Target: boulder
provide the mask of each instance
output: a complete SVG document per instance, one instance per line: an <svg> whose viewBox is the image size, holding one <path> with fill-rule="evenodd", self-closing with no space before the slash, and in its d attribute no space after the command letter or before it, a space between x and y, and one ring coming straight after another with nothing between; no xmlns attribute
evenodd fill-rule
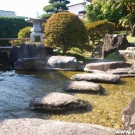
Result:
<svg viewBox="0 0 135 135"><path fill-rule="evenodd" d="M85 65L84 71L98 70L105 71L109 70L110 69L124 68L131 67L131 64L120 61L115 62L117 61L113 62L115 61L110 61L106 62L108 61L103 62L105 61L101 62L100 61L96 63L89 63Z"/></svg>
<svg viewBox="0 0 135 135"><path fill-rule="evenodd" d="M124 125L124 129L129 130L130 131L131 129L131 131L134 130L135 130L135 98L133 98L127 107L123 110L122 115L122 121Z"/></svg>
<svg viewBox="0 0 135 135"><path fill-rule="evenodd" d="M19 54L20 48L16 46L13 46L10 51L10 56L9 56L12 61L12 59L15 60L19 59Z"/></svg>
<svg viewBox="0 0 135 135"><path fill-rule="evenodd" d="M0 121L0 135L115 135L115 129L113 128L105 127L97 125L88 124L84 123L79 123L65 122L46 120L34 118L30 119L31 118L23 118L21 119L11 119Z"/></svg>
<svg viewBox="0 0 135 135"><path fill-rule="evenodd" d="M76 70L77 68L77 59L75 57L67 56L47 56L45 60L46 65L45 68L46 69L63 70Z"/></svg>
<svg viewBox="0 0 135 135"><path fill-rule="evenodd" d="M37 57L41 60L44 60L45 56L45 47L43 43L39 42L35 42L31 43L22 43L20 46L19 58L21 59L22 58L26 58Z"/></svg>
<svg viewBox="0 0 135 135"><path fill-rule="evenodd" d="M114 83L120 83L121 79L119 75L114 75L108 74L110 75L106 74L102 74L98 73L100 74L94 74L86 73L84 74L77 74L72 76L71 79L73 80L82 81L82 80L86 81L99 82Z"/></svg>
<svg viewBox="0 0 135 135"><path fill-rule="evenodd" d="M36 57L32 58L28 58L18 59L14 64L14 69L17 70L35 70L44 69L45 64L44 61L38 61L40 60Z"/></svg>
<svg viewBox="0 0 135 135"><path fill-rule="evenodd" d="M111 34L113 35L109 34L106 34L104 39L104 43L102 49L102 53L104 58L105 58L111 53L117 50L124 50L129 46L128 41L126 38L126 35L124 34L116 35L118 34Z"/></svg>
<svg viewBox="0 0 135 135"><path fill-rule="evenodd" d="M92 82L82 81L68 81L64 83L64 90L68 92L68 91L79 92L83 92L96 93L100 93L101 94L105 92L105 89L100 85Z"/></svg>
<svg viewBox="0 0 135 135"><path fill-rule="evenodd" d="M36 97L32 100L30 101L29 108L32 109L43 109L49 111L63 111L67 110L82 109L87 109L88 106L87 105L84 101L81 101L81 100L77 98L72 95L67 94L63 93L55 92L51 92L53 93L46 94L40 97Z"/></svg>
<svg viewBox="0 0 135 135"><path fill-rule="evenodd" d="M132 65L134 63L135 59L135 51L127 50L120 50L116 52L116 55L121 58L126 60L126 61L131 63Z"/></svg>

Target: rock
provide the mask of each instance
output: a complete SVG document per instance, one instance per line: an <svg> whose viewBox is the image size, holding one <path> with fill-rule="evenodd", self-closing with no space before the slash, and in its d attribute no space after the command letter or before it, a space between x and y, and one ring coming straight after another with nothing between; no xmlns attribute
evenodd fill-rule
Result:
<svg viewBox="0 0 135 135"><path fill-rule="evenodd" d="M11 59L15 60L19 59L19 54L20 48L16 46L13 46L10 51L10 59L13 60Z"/></svg>
<svg viewBox="0 0 135 135"><path fill-rule="evenodd" d="M111 53L116 51L117 50L124 50L129 46L128 41L126 38L126 35L122 34L118 35L116 34L110 35L112 34L106 34L104 39L104 43L102 48L103 58L105 58Z"/></svg>
<svg viewBox="0 0 135 135"><path fill-rule="evenodd" d="M31 118L26 118L22 119L12 119L4 120L0 122L0 135L115 135L115 129L113 128L105 127L97 125L88 124L82 123L62 122L58 121L44 120L35 118L29 119Z"/></svg>
<svg viewBox="0 0 135 135"><path fill-rule="evenodd" d="M124 129L131 131L131 130L135 130L135 98L133 98L127 107L123 110L122 115L122 121L124 125Z"/></svg>
<svg viewBox="0 0 135 135"><path fill-rule="evenodd" d="M120 50L116 52L116 55L121 58L126 60L126 61L131 63L132 65L134 63L135 59L135 51L125 50Z"/></svg>
<svg viewBox="0 0 135 135"><path fill-rule="evenodd" d="M115 74L118 75L122 77L126 77L130 76L128 77L135 76L135 70L131 68L119 68L117 69L109 70L105 73L111 74Z"/></svg>
<svg viewBox="0 0 135 135"><path fill-rule="evenodd" d="M84 65L83 61L78 61L78 63L77 68L78 66L77 70L84 70L85 64Z"/></svg>
<svg viewBox="0 0 135 135"><path fill-rule="evenodd" d="M87 109L88 106L82 101L79 99L71 95L63 93L53 92L52 93L46 94L40 97L36 97L32 100L30 101L29 108L32 109L43 109L49 111L63 111L67 110L82 109Z"/></svg>
<svg viewBox="0 0 135 135"><path fill-rule="evenodd" d="M119 61L115 62L117 61L113 62L115 61L112 62L112 61L108 62L104 62L90 63L86 64L84 70L85 71L97 70L106 71L109 69L113 69L122 68L131 67L131 64Z"/></svg>
<svg viewBox="0 0 135 135"><path fill-rule="evenodd" d="M127 49L125 50L131 51L135 51L135 47L127 47Z"/></svg>
<svg viewBox="0 0 135 135"><path fill-rule="evenodd" d="M95 48L92 52L91 58L101 58L102 56L102 45L99 45L99 46Z"/></svg>
<svg viewBox="0 0 135 135"><path fill-rule="evenodd" d="M36 57L34 58L28 58L18 59L14 64L15 71L16 70L35 70L44 69L45 64L44 61L38 61L40 60Z"/></svg>
<svg viewBox="0 0 135 135"><path fill-rule="evenodd" d="M69 91L78 92L82 92L97 93L101 93L101 94L105 92L105 90L101 85L93 83L94 82L80 81L68 81L64 83L64 90L68 92Z"/></svg>
<svg viewBox="0 0 135 135"><path fill-rule="evenodd" d="M49 69L62 70L76 70L77 68L77 61L75 57L67 56L47 56L45 60L46 65L45 68L45 69Z"/></svg>
<svg viewBox="0 0 135 135"><path fill-rule="evenodd" d="M24 43L20 45L20 49L19 56L20 60L22 58L26 58L37 57L41 60L44 60L45 56L45 48L44 44L43 44L40 42L35 42L31 43Z"/></svg>
<svg viewBox="0 0 135 135"><path fill-rule="evenodd" d="M72 76L71 79L73 80L82 81L82 80L86 81L99 82L114 83L120 83L121 79L119 75L114 75L108 74L110 75L106 74L99 74L101 73L97 74L93 74L87 73L88 74L84 73L86 74L77 74Z"/></svg>

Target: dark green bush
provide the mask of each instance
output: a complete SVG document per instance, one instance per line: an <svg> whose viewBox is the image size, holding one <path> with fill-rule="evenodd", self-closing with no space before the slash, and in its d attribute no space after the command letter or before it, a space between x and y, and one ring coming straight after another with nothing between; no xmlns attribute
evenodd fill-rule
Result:
<svg viewBox="0 0 135 135"><path fill-rule="evenodd" d="M44 38L45 36L44 42L46 46L55 48L57 46L61 47L63 51L63 53L65 53L72 48L75 47L79 48L84 49L85 46L88 41L88 38L86 29L84 25L80 19L75 14L68 12L61 12L54 14L48 19L44 28Z"/></svg>
<svg viewBox="0 0 135 135"><path fill-rule="evenodd" d="M100 42L100 39L103 39L106 33L112 34L111 33L113 32L115 25L114 23L106 21L107 20L102 20L100 21L93 22L91 23L87 23L85 24L89 38L93 43L94 44L96 40L99 40Z"/></svg>
<svg viewBox="0 0 135 135"><path fill-rule="evenodd" d="M0 38L17 38L18 36L18 32L21 31L19 30L28 26L32 26L32 23L26 22L25 19L17 18L10 18L0 17ZM7 45L11 45L10 41L6 41L0 40L0 44Z"/></svg>

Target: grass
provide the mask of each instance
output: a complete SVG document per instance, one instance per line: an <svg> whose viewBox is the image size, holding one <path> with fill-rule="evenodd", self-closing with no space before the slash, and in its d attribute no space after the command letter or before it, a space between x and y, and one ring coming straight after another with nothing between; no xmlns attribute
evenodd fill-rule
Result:
<svg viewBox="0 0 135 135"><path fill-rule="evenodd" d="M66 53L66 56L72 56L76 57L78 61L90 62L91 61L90 57L91 59L91 54L94 48L98 46L99 43L97 41L93 46L91 42L91 45L87 50L83 51L77 48L73 48ZM119 58L116 54L115 56L115 52L113 53L112 53L109 55L108 55L106 59L111 60L120 61L124 61L124 59ZM135 37L131 37L129 31L128 32L129 35L127 35L127 39L129 43L135 43ZM124 34L122 33L126 34L126 31L114 31L113 34ZM63 55L62 52L56 53L55 51L54 55Z"/></svg>
<svg viewBox="0 0 135 135"><path fill-rule="evenodd" d="M114 52L110 54L106 57L106 59L118 61L125 61L125 60L119 57L114 53L116 52Z"/></svg>
<svg viewBox="0 0 135 135"><path fill-rule="evenodd" d="M135 37L131 37L131 35L130 33L127 37L128 42L131 43L135 43Z"/></svg>

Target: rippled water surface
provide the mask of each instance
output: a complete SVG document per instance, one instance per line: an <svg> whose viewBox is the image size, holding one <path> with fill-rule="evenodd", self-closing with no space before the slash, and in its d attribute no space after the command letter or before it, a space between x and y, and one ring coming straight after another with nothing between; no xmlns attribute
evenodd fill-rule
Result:
<svg viewBox="0 0 135 135"><path fill-rule="evenodd" d="M0 118L4 118L8 119L15 118L37 118L57 120L65 121L89 123L118 128L122 128L123 126L121 120L123 107L124 109L129 103L134 96L135 98L135 78L122 78L122 83L120 84L105 84L101 83L102 86L106 88L107 94L108 95L95 95L87 94L79 93L81 94L70 93L68 94L72 94L81 99L84 100L88 101L93 107L92 111L88 111L86 112L82 111L76 112L75 111L70 113L66 112L62 114L51 114L43 112L31 110L28 109L29 101L33 98L39 95L41 95L47 92L64 92L63 89L63 84L67 79L68 81L70 77L79 72L57 71L48 71L36 72L32 71L26 72L21 72L10 71L6 72L0 72Z"/></svg>

